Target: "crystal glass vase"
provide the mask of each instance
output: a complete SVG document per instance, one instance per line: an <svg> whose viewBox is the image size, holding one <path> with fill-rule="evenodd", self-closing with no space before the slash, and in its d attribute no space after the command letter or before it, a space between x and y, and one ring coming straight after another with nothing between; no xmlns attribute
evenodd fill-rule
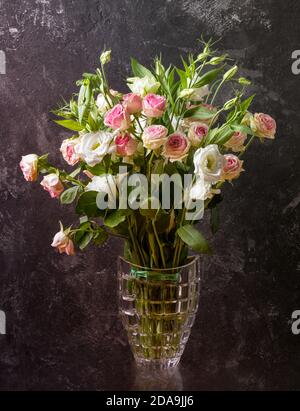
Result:
<svg viewBox="0 0 300 411"><path fill-rule="evenodd" d="M119 295L119 309L123 324L126 330L131 348L137 364L157 369L175 367L179 362L190 334L195 318L198 306L200 287L200 259L196 257L191 257L186 265L177 268L167 269L150 269L134 265L119 256L118 265Z"/></svg>

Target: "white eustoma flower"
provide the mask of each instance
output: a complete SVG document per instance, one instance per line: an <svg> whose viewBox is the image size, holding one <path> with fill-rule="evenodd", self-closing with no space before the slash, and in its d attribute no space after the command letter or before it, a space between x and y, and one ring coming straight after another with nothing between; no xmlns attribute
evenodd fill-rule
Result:
<svg viewBox="0 0 300 411"><path fill-rule="evenodd" d="M117 185L116 180L114 176L110 174L106 174L99 176L94 176L91 182L86 185L85 191L95 191L102 194L102 196L97 195L97 206L102 210L107 208L107 206L110 208L115 209L116 207L117 189ZM106 193L108 196L108 202L106 199Z"/></svg>
<svg viewBox="0 0 300 411"><path fill-rule="evenodd" d="M189 199L194 200L203 200L203 201L210 197L211 193L211 183L204 181L203 178L199 178L196 182L192 187L189 193Z"/></svg>
<svg viewBox="0 0 300 411"><path fill-rule="evenodd" d="M115 197L116 195L116 182L114 176L110 174L104 174L100 176L94 176L91 181L87 185L85 189L87 191L93 191L109 193L114 194Z"/></svg>
<svg viewBox="0 0 300 411"><path fill-rule="evenodd" d="M114 137L114 133L99 131L101 132L88 133L82 136L80 142L75 149L79 156L83 160L90 166L94 166L102 161L106 154L109 154L115 151L115 147L113 143Z"/></svg>
<svg viewBox="0 0 300 411"><path fill-rule="evenodd" d="M219 151L218 145L212 144L202 148L200 148L195 152L194 157L195 174L199 175L203 174L204 181L211 183L216 182L220 180L224 163L224 157Z"/></svg>
<svg viewBox="0 0 300 411"><path fill-rule="evenodd" d="M99 94L97 97L96 101L96 105L97 105L99 111L102 115L106 113L109 109L110 108L108 103L103 94Z"/></svg>
<svg viewBox="0 0 300 411"><path fill-rule="evenodd" d="M127 80L127 84L130 90L134 93L139 95L143 97L150 93L154 93L159 89L160 85L160 83L156 82L156 80L154 77L146 76L142 78L137 77L129 78Z"/></svg>

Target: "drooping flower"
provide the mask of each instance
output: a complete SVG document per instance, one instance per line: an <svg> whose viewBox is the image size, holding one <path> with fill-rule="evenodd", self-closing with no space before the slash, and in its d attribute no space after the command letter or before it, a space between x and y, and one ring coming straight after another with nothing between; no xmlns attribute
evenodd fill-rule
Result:
<svg viewBox="0 0 300 411"><path fill-rule="evenodd" d="M102 161L106 154L110 154L115 151L115 147L113 143L114 137L112 133L100 131L95 133L88 133L84 135L80 138L80 142L75 149L80 158L86 162L90 166L94 166Z"/></svg>
<svg viewBox="0 0 300 411"><path fill-rule="evenodd" d="M190 142L184 134L179 132L175 132L169 136L166 142L165 142L162 155L166 158L168 158L170 162L179 161L180 161L186 158L188 154L190 147Z"/></svg>
<svg viewBox="0 0 300 411"><path fill-rule="evenodd" d="M123 131L129 128L131 123L130 122L130 116L125 107L124 108L122 104L117 104L105 114L104 120L104 124L108 127L109 127L115 130L120 129L118 130Z"/></svg>
<svg viewBox="0 0 300 411"><path fill-rule="evenodd" d="M218 145L214 144L210 144L204 148L200 148L195 152L194 157L195 174L197 175L202 173L205 181L212 183L216 182L220 180L223 168L224 162L224 158L219 151Z"/></svg>
<svg viewBox="0 0 300 411"><path fill-rule="evenodd" d="M118 155L123 157L127 156L131 156L136 152L138 144L138 141L133 138L130 134L119 134L115 139L116 152Z"/></svg>
<svg viewBox="0 0 300 411"><path fill-rule="evenodd" d="M150 93L151 94L146 95L143 100L143 111L147 117L154 118L159 118L163 115L166 108L166 98L163 96L158 95Z"/></svg>
<svg viewBox="0 0 300 411"><path fill-rule="evenodd" d="M148 149L155 150L159 148L165 143L167 139L168 129L165 127L161 125L153 125L145 128L142 137L144 147Z"/></svg>
<svg viewBox="0 0 300 411"><path fill-rule="evenodd" d="M76 147L80 142L80 138L75 138L77 139L67 139L63 141L60 150L65 160L69 165L73 166L79 162L80 161L80 157L76 151Z"/></svg>
<svg viewBox="0 0 300 411"><path fill-rule="evenodd" d="M53 173L46 175L43 179L40 184L43 186L44 190L48 191L52 199L53 198L59 198L60 194L64 191L64 187L57 174Z"/></svg>
<svg viewBox="0 0 300 411"><path fill-rule="evenodd" d="M60 254L65 253L70 256L74 255L75 254L73 241L65 234L63 230L59 231L61 232L56 233L56 234L53 239L53 241L51 245L52 247L57 248Z"/></svg>
<svg viewBox="0 0 300 411"><path fill-rule="evenodd" d="M38 172L38 156L35 154L28 154L30 155L23 156L19 164L21 169L23 173L23 175L26 181L33 182L37 180Z"/></svg>

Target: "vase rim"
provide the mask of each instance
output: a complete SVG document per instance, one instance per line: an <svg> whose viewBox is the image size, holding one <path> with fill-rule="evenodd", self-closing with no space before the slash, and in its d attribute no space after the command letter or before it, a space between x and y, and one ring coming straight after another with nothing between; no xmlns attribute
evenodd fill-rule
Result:
<svg viewBox="0 0 300 411"><path fill-rule="evenodd" d="M175 267L165 268L145 267L131 262L122 256L119 256L119 260L120 260L138 269L147 271L164 272L168 272L176 270L177 271L188 267L200 260L200 256L198 255L188 256L188 261L186 264L179 266Z"/></svg>

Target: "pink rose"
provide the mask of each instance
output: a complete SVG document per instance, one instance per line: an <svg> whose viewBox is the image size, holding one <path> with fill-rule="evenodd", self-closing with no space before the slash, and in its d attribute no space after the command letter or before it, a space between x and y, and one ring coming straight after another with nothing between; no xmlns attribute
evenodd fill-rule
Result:
<svg viewBox="0 0 300 411"><path fill-rule="evenodd" d="M238 157L232 154L228 154L224 155L224 164L222 172L222 179L225 180L231 180L239 177L240 173L244 170L242 169L243 163Z"/></svg>
<svg viewBox="0 0 300 411"><path fill-rule="evenodd" d="M73 166L79 162L80 161L80 157L76 152L75 148L78 144L80 142L80 138L75 138L77 139L68 139L63 141L60 150L65 160L69 165Z"/></svg>
<svg viewBox="0 0 300 411"><path fill-rule="evenodd" d="M54 237L51 246L57 248L60 254L61 253L65 253L70 256L74 255L75 254L73 241L62 231L59 231Z"/></svg>
<svg viewBox="0 0 300 411"><path fill-rule="evenodd" d="M64 191L64 187L59 178L55 173L50 174L45 176L40 184L43 186L44 190L48 191L51 197L54 198L58 198L63 191Z"/></svg>
<svg viewBox="0 0 300 411"><path fill-rule="evenodd" d="M190 141L187 139L185 135L179 132L175 132L169 136L164 146L163 152L163 156L169 159L170 162L179 161L184 159L188 154L188 153L190 146Z"/></svg>
<svg viewBox="0 0 300 411"><path fill-rule="evenodd" d="M120 129L120 131L124 131L130 127L130 116L126 109L120 104L117 104L110 110L106 113L104 119L104 123L106 126L111 128L115 130Z"/></svg>
<svg viewBox="0 0 300 411"><path fill-rule="evenodd" d="M257 137L265 138L275 139L276 127L276 121L270 116L266 114L262 113L256 113L250 120L250 124L251 128Z"/></svg>
<svg viewBox="0 0 300 411"><path fill-rule="evenodd" d="M244 144L247 137L247 135L241 132L235 132L230 138L223 146L229 149L232 149L233 152L240 152L244 150Z"/></svg>
<svg viewBox="0 0 300 411"><path fill-rule="evenodd" d="M124 94L123 99L124 105L126 108L129 114L134 114L138 113L142 111L142 98L138 95L133 93L129 93L125 95Z"/></svg>
<svg viewBox="0 0 300 411"><path fill-rule="evenodd" d="M144 130L142 137L143 143L145 148L153 150L155 150L159 148L166 142L167 138L166 139L168 132L167 128L161 125L151 125L153 126L146 127Z"/></svg>
<svg viewBox="0 0 300 411"><path fill-rule="evenodd" d="M163 96L153 94L149 94L144 97L143 102L143 110L146 116L152 118L157 118L162 117L163 114L166 108L166 98Z"/></svg>
<svg viewBox="0 0 300 411"><path fill-rule="evenodd" d="M125 134L123 135L121 134L116 137L115 142L116 149L116 153L121 156L131 156L136 152L138 144L138 141L132 138L133 137L129 134Z"/></svg>
<svg viewBox="0 0 300 411"><path fill-rule="evenodd" d="M21 169L23 173L23 175L26 181L32 182L36 181L38 174L38 156L35 154L28 154L30 155L22 156L21 162L19 164Z"/></svg>
<svg viewBox="0 0 300 411"><path fill-rule="evenodd" d="M199 122L195 122L193 123L192 123L188 132L188 136L190 141L192 145L196 147L200 145L203 140L203 138L207 135L209 128L207 124L205 123Z"/></svg>

